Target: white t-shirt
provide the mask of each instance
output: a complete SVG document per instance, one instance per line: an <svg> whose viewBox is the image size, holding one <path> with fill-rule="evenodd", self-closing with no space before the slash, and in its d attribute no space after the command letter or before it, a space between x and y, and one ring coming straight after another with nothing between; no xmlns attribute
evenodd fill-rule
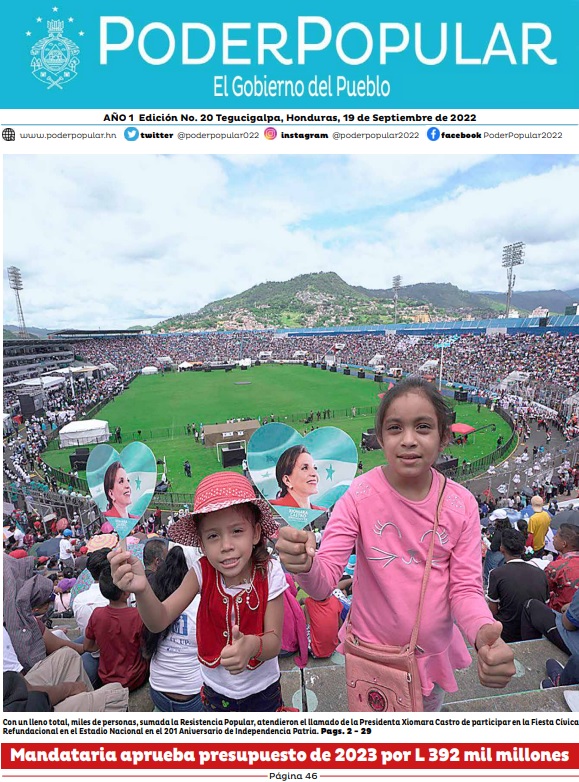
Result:
<svg viewBox="0 0 579 782"><path fill-rule="evenodd" d="M64 560L69 559L73 557L73 546L67 538L62 538L59 545L59 559Z"/></svg>
<svg viewBox="0 0 579 782"><path fill-rule="evenodd" d="M80 593L74 598L73 605L73 614L82 635L84 635L86 627L91 615L95 608L107 606L109 603L108 599L103 596L100 590L98 582L95 582L86 590Z"/></svg>
<svg viewBox="0 0 579 782"><path fill-rule="evenodd" d="M201 672L204 682L217 692L227 697L239 699L261 692L280 678L280 671L277 656L269 660L264 661L261 666L253 670L246 670L239 674L233 675L220 665L215 668L210 668L201 664ZM281 594L289 587L279 561L271 559L268 566L268 601L272 600ZM192 565L202 591L202 577L200 561ZM245 587L223 587L226 593L233 596L243 591Z"/></svg>
<svg viewBox="0 0 579 782"><path fill-rule="evenodd" d="M151 687L158 691L193 695L199 693L202 685L201 668L198 658L196 631L197 612L200 600L199 594L172 625L167 636L158 643L157 649L151 660L149 682Z"/></svg>

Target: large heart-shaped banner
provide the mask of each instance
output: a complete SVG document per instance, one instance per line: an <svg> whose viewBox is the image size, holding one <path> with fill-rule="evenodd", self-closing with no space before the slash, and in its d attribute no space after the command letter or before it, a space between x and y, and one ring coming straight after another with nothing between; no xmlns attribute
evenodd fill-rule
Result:
<svg viewBox="0 0 579 782"><path fill-rule="evenodd" d="M155 457L149 447L139 442L133 442L125 447L121 454L108 444L97 445L91 452L87 463L86 474L90 492L97 505L106 519L113 527L121 539L125 538L134 527L146 510L151 501L156 486L157 472Z"/></svg>
<svg viewBox="0 0 579 782"><path fill-rule="evenodd" d="M333 506L349 487L356 473L358 458L356 446L348 435L336 427L320 427L303 436L286 424L272 423L261 427L254 433L248 443L247 454L248 468L253 481L262 495L287 523L299 529L304 527Z"/></svg>

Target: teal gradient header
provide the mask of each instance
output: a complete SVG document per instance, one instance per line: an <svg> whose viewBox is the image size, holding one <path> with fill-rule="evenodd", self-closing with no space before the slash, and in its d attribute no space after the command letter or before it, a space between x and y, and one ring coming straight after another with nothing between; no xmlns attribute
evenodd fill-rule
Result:
<svg viewBox="0 0 579 782"><path fill-rule="evenodd" d="M442 2L355 3L302 0L289 4L251 3L192 4L168 0L163 3L102 0L89 4L74 0L28 0L5 8L4 52L9 66L0 97L1 108L193 109L382 108L386 109L577 108L579 103L579 0L509 2L494 0L476 4L449 0Z"/></svg>

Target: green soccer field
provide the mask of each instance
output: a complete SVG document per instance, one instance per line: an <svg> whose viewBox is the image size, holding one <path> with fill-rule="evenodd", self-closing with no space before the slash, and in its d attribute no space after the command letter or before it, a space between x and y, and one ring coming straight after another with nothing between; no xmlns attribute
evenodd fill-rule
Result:
<svg viewBox="0 0 579 782"><path fill-rule="evenodd" d="M381 451L361 452L360 447L362 432L373 426L374 415L380 400L378 395L385 387L373 381L298 365L264 365L246 370L174 373L138 377L125 392L101 410L96 418L108 421L110 432L120 425L124 444L136 439L147 443L158 459L165 458L173 492L192 492L202 477L221 468L215 448L205 448L186 432L186 425L193 422L197 425L222 423L232 418L267 418L291 425L303 434L312 427L304 419L313 411L315 426L336 426L349 434L356 444L365 471L383 462ZM476 405L462 403L456 406L458 421L478 428L493 423L497 431L488 430L469 436L468 445L451 447L446 451L462 460L472 461L492 451L500 434L506 441L511 434L508 425L496 414L483 407L478 414ZM70 469L69 454L73 449L46 451L44 460L52 466L66 471ZM187 458L191 462L192 478L184 476L183 463ZM331 409L332 418L318 420L316 412Z"/></svg>

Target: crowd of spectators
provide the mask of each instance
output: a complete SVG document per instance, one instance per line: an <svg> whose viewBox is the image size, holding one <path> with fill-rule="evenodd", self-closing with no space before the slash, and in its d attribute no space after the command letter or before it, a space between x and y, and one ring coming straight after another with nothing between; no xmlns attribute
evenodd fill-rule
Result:
<svg viewBox="0 0 579 782"><path fill-rule="evenodd" d="M163 366L162 359L170 358L176 366L184 361L201 364L210 362L227 363L243 359L289 361L310 359L319 360L333 355L339 363L363 366L379 363L387 368L396 367L407 373L437 374L441 351L439 335L358 334L295 336L285 336L272 331L248 332L188 334L101 338L74 343L73 350L95 365L110 362L123 369L124 375L115 375L107 382L126 382L126 374L137 372L146 365ZM538 414L540 403L561 413L552 417L553 422L570 440L579 434L577 413L570 413L562 405L565 398L579 389L579 335L563 335L548 333L539 335L525 334L463 335L444 350L443 376L448 382L470 386L485 397L500 393L503 398L508 395ZM522 373L523 380L507 384L507 378L513 373ZM94 401L98 391L92 393L90 401Z"/></svg>
<svg viewBox="0 0 579 782"><path fill-rule="evenodd" d="M388 367L399 367L405 372L416 372L428 362L438 362L440 355L440 335L404 336L394 334L346 334L340 335L284 336L273 331L158 335L102 338L75 343L72 349L92 363L101 364L108 361L125 370L137 371L147 365L160 366L162 357L170 357L176 365L184 361L204 363L237 361L247 357L253 361L266 354L274 360L319 359L335 353L341 363L367 366L376 355L384 356L381 363ZM526 334L509 335L505 334L463 335L444 350L444 376L448 381L468 384L482 389L495 388L512 372L529 373L528 383L537 387L555 384L570 393L579 389L579 335L564 335L549 333L540 335Z"/></svg>
<svg viewBox="0 0 579 782"><path fill-rule="evenodd" d="M146 365L158 365L161 358L169 356L175 362L235 361L244 358L258 359L260 353L270 353L273 360L292 360L299 350L309 358L320 358L333 352L337 345L342 346L338 353L340 360L346 363L365 365L377 354L383 355L385 366L401 366L405 372L413 371L429 360L438 360L440 356L440 335L404 336L397 334L359 334L292 336L281 335L273 331L183 334L101 338L74 343L73 350L95 365L109 361L119 367L137 370ZM445 376L450 379L482 386L496 383L513 371L529 372L533 380L544 383L555 382L572 390L579 384L579 335L561 335L557 333L529 334L464 334L444 351Z"/></svg>
<svg viewBox="0 0 579 782"><path fill-rule="evenodd" d="M214 332L195 334L143 335L87 339L70 345L74 353L95 366L114 364L113 372L97 383L86 383L83 377L75 379L76 398L72 405L78 414L122 389L134 373L149 365L160 367L168 356L175 365L185 361L194 363L227 362L268 357L273 360L322 359L328 355L335 355L340 363L367 366L377 356L382 356L380 363L387 367L400 367L404 373L436 372L440 354L440 335L358 334L295 336L281 335L272 330L264 331ZM557 333L541 334L464 334L444 350L443 374L446 380L488 391L497 388L513 372L529 374L524 385L533 390L535 400L541 402L547 388L558 387L561 397L579 389L579 335L561 335ZM48 392L52 402L50 410L61 410L69 392L61 387ZM5 398L5 409L16 401L14 392L9 391Z"/></svg>
<svg viewBox="0 0 579 782"><path fill-rule="evenodd" d="M556 472L562 479L558 487L549 482L542 485L533 484L534 497L519 493L495 502L492 496L478 497L483 534L482 543L483 569L488 601L491 612L503 624L502 637L507 643L546 638L568 657L566 665L549 656L544 659L547 677L540 683L542 689L579 682L579 509L558 512L558 498L563 494L568 496L579 486L579 466L564 461Z"/></svg>
<svg viewBox="0 0 579 782"><path fill-rule="evenodd" d="M49 428L54 429L82 416L96 406L123 392L135 376L135 371L126 370L101 373L95 377L90 372L86 375L74 376L73 385L68 377L63 384L44 388L45 414ZM4 394L4 410L12 415L18 415L20 408L17 394L13 391Z"/></svg>
<svg viewBox="0 0 579 782"><path fill-rule="evenodd" d="M27 482L30 480L30 473L42 463L41 454L46 447L48 426L46 420L33 417L25 422L25 430L22 434L15 437L10 444L4 443L4 468L5 476L12 480L19 480Z"/></svg>
<svg viewBox="0 0 579 782"><path fill-rule="evenodd" d="M108 368L93 372L69 376L62 385L45 389L46 413L43 421L28 421L25 442L16 443L11 461L4 459L5 476L10 480L25 480L51 432L123 391L144 365L162 366L167 357L176 364L186 360L194 363L231 362L244 358L254 360L266 357L275 360L321 359L334 354L340 363L367 366L378 361L386 367L398 367L406 373L436 374L440 357L439 336L435 335L357 334L331 335L285 336L270 331L246 332L126 336L83 340L72 345L75 354L94 366ZM548 443L551 428L556 428L569 440L579 436L579 410L570 411L561 404L565 396L579 389L579 335L547 334L540 335L518 334L463 335L444 350L443 375L450 382L470 386L483 397L498 397L498 403L511 413L520 438L525 442L529 435L531 420L543 419ZM549 387L559 389L558 405L541 405L541 391ZM15 415L18 411L18 402L13 390L7 390L4 409ZM528 378L523 388L506 384L505 380L513 372L523 373Z"/></svg>

